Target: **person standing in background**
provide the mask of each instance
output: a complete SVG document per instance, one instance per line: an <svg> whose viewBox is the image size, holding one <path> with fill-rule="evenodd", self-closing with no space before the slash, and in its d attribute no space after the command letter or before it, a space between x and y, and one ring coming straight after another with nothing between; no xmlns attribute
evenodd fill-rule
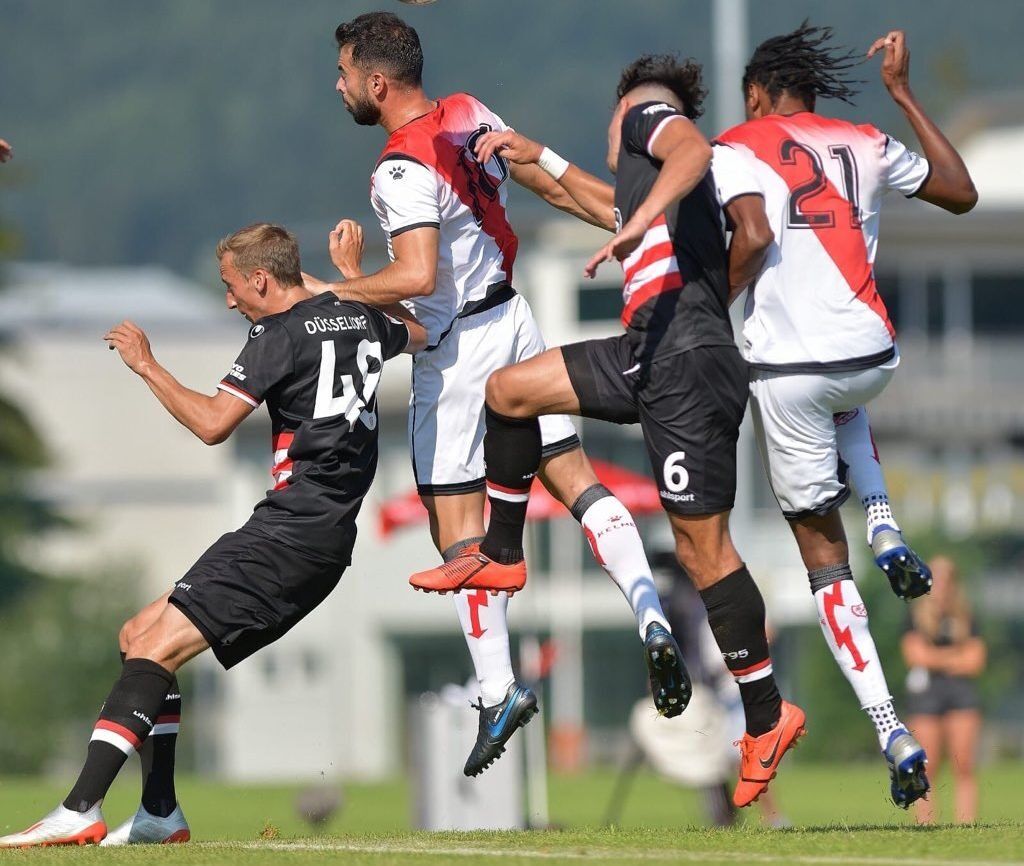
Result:
<svg viewBox="0 0 1024 866"><path fill-rule="evenodd" d="M948 756L955 784L955 820L961 824L976 820L978 793L974 764L982 721L979 696L976 681L986 666L987 646L978 634L969 603L959 583L957 565L946 556L932 558L933 587L931 594L914 602L911 608L910 625L902 640L902 652L909 671L906 684L909 726L929 755L932 772L937 772L944 757ZM923 799L917 802L917 821L923 824L934 823L937 814L936 803Z"/></svg>

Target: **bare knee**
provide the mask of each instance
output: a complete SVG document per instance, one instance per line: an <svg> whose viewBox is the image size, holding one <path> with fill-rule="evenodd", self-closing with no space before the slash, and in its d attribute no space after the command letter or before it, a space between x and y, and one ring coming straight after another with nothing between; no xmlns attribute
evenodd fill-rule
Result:
<svg viewBox="0 0 1024 866"><path fill-rule="evenodd" d="M120 651L127 654L129 646L132 642L144 629L139 620L139 615L136 615L124 622L120 630L118 638Z"/></svg>
<svg viewBox="0 0 1024 866"><path fill-rule="evenodd" d="M145 659L155 662L173 673L182 664L181 649L173 634L169 634L165 629L160 627L159 621L132 635L125 650L128 658L138 658Z"/></svg>
<svg viewBox="0 0 1024 866"><path fill-rule="evenodd" d="M485 391L487 403L493 411L506 416L515 418L531 416L528 397L517 385L518 377L513 368L507 367L491 373L487 381Z"/></svg>

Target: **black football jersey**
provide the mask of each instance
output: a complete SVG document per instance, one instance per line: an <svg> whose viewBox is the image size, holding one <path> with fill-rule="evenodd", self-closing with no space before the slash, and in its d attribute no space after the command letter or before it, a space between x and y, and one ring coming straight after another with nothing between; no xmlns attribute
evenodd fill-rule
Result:
<svg viewBox="0 0 1024 866"><path fill-rule="evenodd" d="M654 359L704 346L735 345L728 313L728 274L724 227L710 170L694 190L652 223L639 247L622 262L625 274L623 323L639 359ZM651 144L667 123L686 116L666 103L650 102L632 107L623 118L615 188L616 217L620 227L628 221L647 196L657 179L662 164L651 155Z"/></svg>
<svg viewBox="0 0 1024 866"><path fill-rule="evenodd" d="M373 479L378 459L378 424L375 393L385 361L404 351L410 337L406 324L364 304L339 300L331 292L301 301L287 311L262 318L250 330L247 343L218 387L256 407L265 401L271 418L274 487L256 507L247 527L314 557L347 563L355 537L355 518Z"/></svg>

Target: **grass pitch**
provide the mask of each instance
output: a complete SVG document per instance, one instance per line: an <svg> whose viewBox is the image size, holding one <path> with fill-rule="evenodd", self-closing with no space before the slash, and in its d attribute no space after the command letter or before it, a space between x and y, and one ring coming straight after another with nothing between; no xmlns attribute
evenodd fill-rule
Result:
<svg viewBox="0 0 1024 866"><path fill-rule="evenodd" d="M828 866L976 866L1024 862L1024 803L1019 793L1024 767L993 768L982 774L982 824L966 827L917 828L909 815L887 803L884 765L865 765L823 766L794 765L772 786L794 829L774 830L762 827L755 812L748 812L742 825L730 830L704 830L700 799L692 792L668 784L645 772L636 777L616 828L599 827L615 782L615 773L602 770L577 777L551 779L551 817L558 830L505 833L428 833L409 831L410 795L405 783L345 786L345 806L321 834L313 835L294 810L298 786L229 786L185 778L178 790L197 842L184 846L117 849L58 849L0 852L1 863L220 864L375 864L575 864L589 859L603 866L628 863L775 864L824 864ZM0 779L0 833L26 826L58 802L66 786L32 780ZM137 804L137 777L129 771L104 804L108 820L116 824ZM936 793L941 805L949 809L949 782L940 777Z"/></svg>

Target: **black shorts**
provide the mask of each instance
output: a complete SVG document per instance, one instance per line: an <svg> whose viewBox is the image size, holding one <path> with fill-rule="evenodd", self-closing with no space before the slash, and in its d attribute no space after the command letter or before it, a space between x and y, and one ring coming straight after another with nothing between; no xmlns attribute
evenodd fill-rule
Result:
<svg viewBox="0 0 1024 866"><path fill-rule="evenodd" d="M729 510L734 506L736 483L736 443L748 396L748 369L735 346L700 347L641 366L635 358L627 335L566 345L562 350L568 374L581 407L581 416L623 424L640 423L663 506L667 511L685 515L713 514Z"/></svg>
<svg viewBox="0 0 1024 866"><path fill-rule="evenodd" d="M311 558L296 550L244 528L220 537L176 584L169 599L193 623L210 645L222 666L227 669L280 638L321 603L338 584L347 560L331 563Z"/></svg>
<svg viewBox="0 0 1024 866"><path fill-rule="evenodd" d="M981 706L980 696L975 681L965 677L954 677L930 672L925 683L913 684L923 686L916 689L909 688L911 677L909 677L905 705L907 715L941 716L953 711L978 710Z"/></svg>

